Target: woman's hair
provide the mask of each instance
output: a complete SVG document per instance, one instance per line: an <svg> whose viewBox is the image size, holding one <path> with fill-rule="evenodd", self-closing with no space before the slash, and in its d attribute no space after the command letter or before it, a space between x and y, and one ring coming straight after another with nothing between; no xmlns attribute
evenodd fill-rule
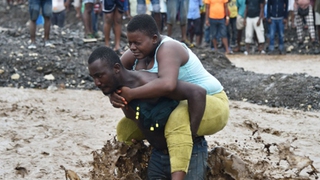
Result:
<svg viewBox="0 0 320 180"><path fill-rule="evenodd" d="M158 28L156 23L153 17L149 15L145 14L141 14L133 17L129 22L127 26L127 32L131 32L140 31L147 35L147 36L152 37L156 34L156 35L160 36Z"/></svg>
<svg viewBox="0 0 320 180"><path fill-rule="evenodd" d="M122 65L119 57L112 49L105 46L101 46L103 47L99 47L94 50L89 57L88 62L88 64L90 64L99 59L104 62L107 63L108 66L113 67L114 64L119 63L121 65Z"/></svg>

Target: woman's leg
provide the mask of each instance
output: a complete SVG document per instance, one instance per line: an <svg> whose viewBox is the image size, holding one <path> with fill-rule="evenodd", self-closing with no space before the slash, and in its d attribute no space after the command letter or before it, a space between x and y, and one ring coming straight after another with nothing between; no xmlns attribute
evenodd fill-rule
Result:
<svg viewBox="0 0 320 180"><path fill-rule="evenodd" d="M136 123L132 122L134 121L125 117L121 119L117 125L117 130L116 128L117 133L117 137L118 141L123 142L129 145L133 144L132 143L132 139L139 141L143 140L145 138L141 131L138 127Z"/></svg>
<svg viewBox="0 0 320 180"><path fill-rule="evenodd" d="M187 172L192 151L193 143L191 135L189 115L187 101L181 101L179 105L171 114L167 123L165 127L165 135L167 142L169 153L170 154L171 172L182 171ZM207 135L211 135L219 131L224 128L227 123L229 115L229 106L228 99L224 91L214 95L207 95L205 111L198 132L199 136Z"/></svg>

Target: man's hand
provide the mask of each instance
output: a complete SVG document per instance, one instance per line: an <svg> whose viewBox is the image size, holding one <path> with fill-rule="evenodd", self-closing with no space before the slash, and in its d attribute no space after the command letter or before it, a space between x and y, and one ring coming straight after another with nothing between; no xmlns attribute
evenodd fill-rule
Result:
<svg viewBox="0 0 320 180"><path fill-rule="evenodd" d="M243 22L244 28L246 25L246 18L244 18Z"/></svg>
<svg viewBox="0 0 320 180"><path fill-rule="evenodd" d="M259 18L256 25L259 26L260 26L261 22L261 19Z"/></svg>
<svg viewBox="0 0 320 180"><path fill-rule="evenodd" d="M121 90L117 90L117 91L109 95L110 103L114 106L112 107L119 108L124 108L126 105L127 104L124 98L118 94L121 94Z"/></svg>
<svg viewBox="0 0 320 180"><path fill-rule="evenodd" d="M205 22L206 26L208 26L209 28L210 24L208 19L207 18Z"/></svg>
<svg viewBox="0 0 320 180"><path fill-rule="evenodd" d="M286 26L287 22L287 19L284 18L283 21L283 22Z"/></svg>
<svg viewBox="0 0 320 180"><path fill-rule="evenodd" d="M226 18L225 25L228 26L229 24L229 18Z"/></svg>
<svg viewBox="0 0 320 180"><path fill-rule="evenodd" d="M270 18L268 20L269 25L270 23L271 25L271 21L272 22Z"/></svg>

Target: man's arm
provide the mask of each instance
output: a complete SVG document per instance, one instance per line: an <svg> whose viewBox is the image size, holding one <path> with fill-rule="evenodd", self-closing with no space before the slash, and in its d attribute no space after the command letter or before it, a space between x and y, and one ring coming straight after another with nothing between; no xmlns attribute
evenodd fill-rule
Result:
<svg viewBox="0 0 320 180"><path fill-rule="evenodd" d="M246 7L244 13L244 23L243 21L245 27L246 25L246 21L248 9L247 0L246 1Z"/></svg>

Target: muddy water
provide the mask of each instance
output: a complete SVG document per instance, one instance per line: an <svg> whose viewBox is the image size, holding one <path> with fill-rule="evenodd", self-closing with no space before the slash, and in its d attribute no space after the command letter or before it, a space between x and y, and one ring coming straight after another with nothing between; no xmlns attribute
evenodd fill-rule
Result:
<svg viewBox="0 0 320 180"><path fill-rule="evenodd" d="M320 56L318 55L308 56L310 55L287 55L281 56L259 55L251 55L247 56L243 55L232 55L227 57L231 60L230 61L238 67L242 67L247 71L252 71L258 73L266 74L283 73L289 74L298 73L305 73L312 76L320 77Z"/></svg>

